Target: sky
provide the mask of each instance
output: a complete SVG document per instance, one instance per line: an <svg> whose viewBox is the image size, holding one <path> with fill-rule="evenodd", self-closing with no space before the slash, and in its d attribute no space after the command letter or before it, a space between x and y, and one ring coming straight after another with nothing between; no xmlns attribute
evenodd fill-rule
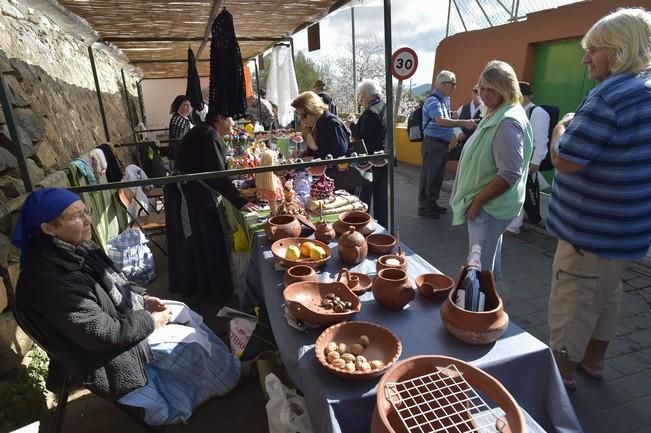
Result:
<svg viewBox="0 0 651 433"><path fill-rule="evenodd" d="M418 56L418 68L411 80L412 87L422 84L431 83L433 72L436 46L445 38L447 19L448 0L395 0L391 2L392 26L392 52L401 47L409 47L415 50ZM344 7L320 21L321 50L311 52L307 52L307 30L302 31L294 35L295 51L303 51L310 58L317 60L327 57L333 57L350 46L352 41L350 7ZM355 24L356 40L379 38L384 41L383 1L379 0L356 0L363 5L355 7ZM465 23L469 29L487 26L483 13L479 10L476 0L456 0L463 14ZM520 14L526 12L525 7L537 10L558 6L564 4L576 2L578 0L522 0ZM504 17L508 16L497 0L479 0L489 17ZM461 22L453 12L450 27L461 29ZM501 4L510 5L511 0L502 0Z"/></svg>

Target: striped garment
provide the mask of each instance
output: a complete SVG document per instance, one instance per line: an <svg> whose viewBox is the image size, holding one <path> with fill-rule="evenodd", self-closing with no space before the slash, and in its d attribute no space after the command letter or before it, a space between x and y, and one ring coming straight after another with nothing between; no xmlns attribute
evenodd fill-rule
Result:
<svg viewBox="0 0 651 433"><path fill-rule="evenodd" d="M424 101L422 112L422 125L424 135L448 142L452 139L453 132L453 128L449 128L440 126L435 122L435 118L442 117L447 119L451 119L450 110L450 99L444 96L436 89L433 94Z"/></svg>
<svg viewBox="0 0 651 433"><path fill-rule="evenodd" d="M557 239L565 240L577 247L604 257L619 259L635 259L645 255L651 242L651 77L647 75L621 74L608 77L588 94L559 143L559 154L563 159L585 165L577 173L563 173L556 171L554 180L547 224L548 232Z"/></svg>
<svg viewBox="0 0 651 433"><path fill-rule="evenodd" d="M165 300L165 304L173 310L172 324L156 330L147 339L154 359L144 366L147 379L146 385L122 397L118 403L145 409L145 422L151 425L161 425L187 421L192 414L193 409L212 397L225 395L238 384L240 372L240 362L217 336L204 324L201 316L195 313L182 303Z"/></svg>

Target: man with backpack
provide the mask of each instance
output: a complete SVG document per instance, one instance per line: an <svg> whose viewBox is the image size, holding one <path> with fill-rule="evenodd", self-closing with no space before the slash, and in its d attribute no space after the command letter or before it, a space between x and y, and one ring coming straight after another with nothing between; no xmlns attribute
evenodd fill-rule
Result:
<svg viewBox="0 0 651 433"><path fill-rule="evenodd" d="M454 131L455 126L472 130L476 129L476 122L472 120L453 120L450 111L450 96L456 88L456 75L452 72L444 70L437 75L435 91L425 100L422 109L422 120L423 142L421 148L422 164L421 169L418 201L419 201L418 215L428 218L438 219L441 213L447 213L447 208L440 206L437 202L444 177L448 156L448 152L456 146L457 140Z"/></svg>
<svg viewBox="0 0 651 433"><path fill-rule="evenodd" d="M556 125L550 125L550 115L543 107L535 105L532 101L533 97L533 89L530 83L526 82L519 82L520 90L523 96L522 105L530 121L532 127L534 138L534 147L532 156L529 167L526 196L524 207L518 215L505 230L513 234L519 234L523 221L525 211L529 221L536 225L541 219L539 211L540 181L542 181L546 186L546 182L540 173L541 165L548 157L549 129Z"/></svg>

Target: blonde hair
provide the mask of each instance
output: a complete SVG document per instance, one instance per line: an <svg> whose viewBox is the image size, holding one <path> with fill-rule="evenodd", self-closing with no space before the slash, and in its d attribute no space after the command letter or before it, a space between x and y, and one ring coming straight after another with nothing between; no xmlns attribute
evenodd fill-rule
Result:
<svg viewBox="0 0 651 433"><path fill-rule="evenodd" d="M503 103L512 104L518 104L522 99L522 95L520 91L518 79L511 65L505 62L497 60L493 60L486 65L480 76L479 85L491 88L501 95L503 99ZM488 109L489 114L496 110Z"/></svg>
<svg viewBox="0 0 651 433"><path fill-rule="evenodd" d="M255 173L256 188L275 192L281 185L280 179L271 171L269 172ZM260 159L260 166L273 166L276 159L276 152L268 149L261 154Z"/></svg>
<svg viewBox="0 0 651 433"><path fill-rule="evenodd" d="M296 109L303 109L308 114L320 116L328 110L327 105L323 101L320 96L315 93L311 91L306 91L297 96L290 105Z"/></svg>
<svg viewBox="0 0 651 433"><path fill-rule="evenodd" d="M587 49L589 45L596 47L603 47L611 49L614 54L614 60L610 70L613 74L625 72L637 74L651 67L651 13L643 9L633 8L621 8L597 21L584 36L581 43L583 48Z"/></svg>

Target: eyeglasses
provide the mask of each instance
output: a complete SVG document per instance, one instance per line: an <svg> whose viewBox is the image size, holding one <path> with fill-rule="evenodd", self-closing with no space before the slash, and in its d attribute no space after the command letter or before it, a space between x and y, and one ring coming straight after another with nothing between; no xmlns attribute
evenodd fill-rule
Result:
<svg viewBox="0 0 651 433"><path fill-rule="evenodd" d="M474 89L473 88L472 93L477 94L479 93L479 90L478 89Z"/></svg>
<svg viewBox="0 0 651 433"><path fill-rule="evenodd" d="M454 87L456 87L457 83L453 81L446 81L442 83L445 84L449 84L453 86Z"/></svg>
<svg viewBox="0 0 651 433"><path fill-rule="evenodd" d="M76 222L83 221L86 217L90 217L92 212L92 208L88 207L86 207L86 208L80 211L74 213L66 217L61 218L69 221Z"/></svg>

